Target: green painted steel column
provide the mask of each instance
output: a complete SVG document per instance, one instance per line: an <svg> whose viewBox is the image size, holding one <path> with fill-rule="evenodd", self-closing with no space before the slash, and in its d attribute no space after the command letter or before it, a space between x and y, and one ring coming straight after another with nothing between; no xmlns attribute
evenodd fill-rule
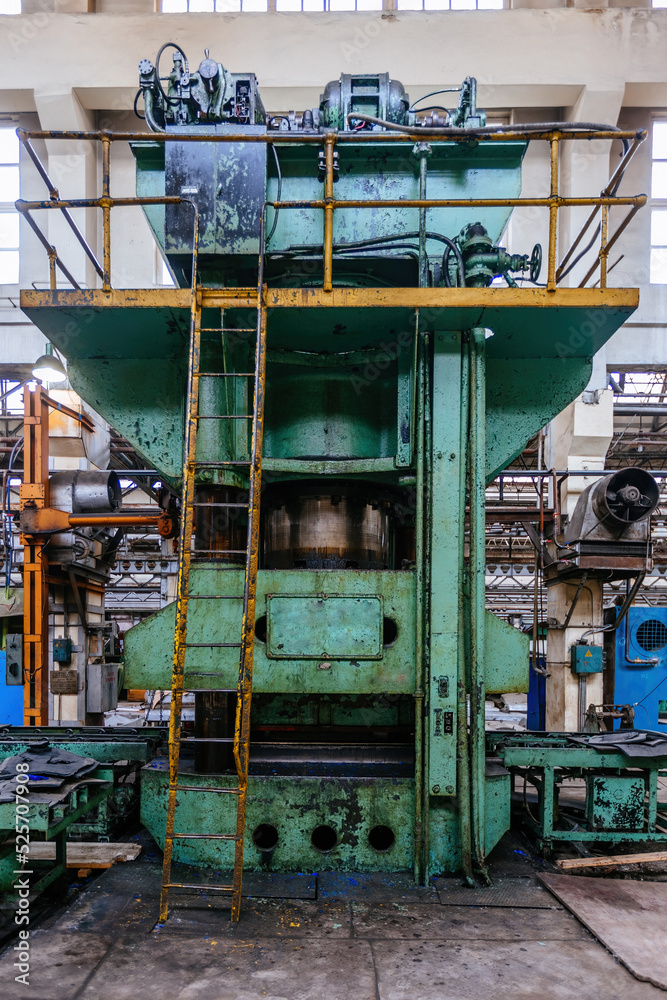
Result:
<svg viewBox="0 0 667 1000"><path fill-rule="evenodd" d="M485 679L484 674L485 652L485 484L486 422L486 329L474 327L469 333L470 367L469 449L468 464L468 492L470 516L469 596L470 617L469 639L472 837L475 864L481 874L486 875L485 844Z"/></svg>
<svg viewBox="0 0 667 1000"><path fill-rule="evenodd" d="M414 843L414 876L417 884L423 884L425 867L424 846L424 689L424 602L425 588L424 539L425 521L424 517L425 495L424 458L425 432L425 343L420 345L419 335L417 331L416 365L417 369L415 448L416 452L415 569L416 573L415 602L415 686L414 701L415 723L415 820Z"/></svg>
<svg viewBox="0 0 667 1000"><path fill-rule="evenodd" d="M428 766L426 786L429 796L429 871L442 871L445 865L451 866L455 839L445 832L451 821L456 825L457 787L457 734L459 647L459 591L461 584L460 548L459 537L464 527L460 517L459 498L463 485L460 462L461 435L460 431L461 333L457 331L436 331L433 335L432 383L432 429L429 466L430 511L427 516L430 530L430 569L428 621L429 633L428 681L426 688L428 707L426 722Z"/></svg>
<svg viewBox="0 0 667 1000"><path fill-rule="evenodd" d="M464 638L467 634L469 617L466 602L468 588L465 579L465 536L466 490L462 487L459 491L459 522L460 526L458 552L459 569L458 614L459 641L458 646L457 715L457 762L458 784L459 828L462 871L467 882L472 885L472 849L470 777L470 740L468 728L466 670L467 645ZM467 345L463 345L461 359L459 482L465 483L468 458L468 440L470 393L470 369Z"/></svg>

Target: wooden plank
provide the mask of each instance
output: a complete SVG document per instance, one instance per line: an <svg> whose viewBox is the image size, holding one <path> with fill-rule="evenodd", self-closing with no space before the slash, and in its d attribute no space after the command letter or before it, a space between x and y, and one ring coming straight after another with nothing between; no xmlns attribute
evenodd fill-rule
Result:
<svg viewBox="0 0 667 1000"><path fill-rule="evenodd" d="M87 868L103 869L110 868L116 861L131 861L136 859L141 851L141 845L126 843L67 842L67 867L80 869ZM34 841L30 845L29 856L31 860L55 860L56 854L56 843L45 841L40 842Z"/></svg>
<svg viewBox="0 0 667 1000"><path fill-rule="evenodd" d="M667 884L635 880L563 875L539 874L539 879L580 921L637 979L648 982L661 989L667 990L667 952L664 941L664 927L667 920Z"/></svg>
<svg viewBox="0 0 667 1000"><path fill-rule="evenodd" d="M638 854L564 859L557 861L557 866L563 870L571 870L604 867L615 867L619 865L627 865L667 861L667 851L659 851Z"/></svg>

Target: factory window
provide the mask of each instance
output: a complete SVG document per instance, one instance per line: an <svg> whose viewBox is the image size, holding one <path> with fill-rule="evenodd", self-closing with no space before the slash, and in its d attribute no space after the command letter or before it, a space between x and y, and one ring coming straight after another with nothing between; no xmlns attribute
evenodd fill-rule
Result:
<svg viewBox="0 0 667 1000"><path fill-rule="evenodd" d="M383 9L383 0L276 0L276 11L281 12L294 11L317 12L329 11L333 12L346 11L370 11Z"/></svg>
<svg viewBox="0 0 667 1000"><path fill-rule="evenodd" d="M651 217L650 283L667 284L667 121L659 121L653 123L652 138Z"/></svg>
<svg viewBox="0 0 667 1000"><path fill-rule="evenodd" d="M0 284L17 284L19 279L19 217L13 204L19 197L19 143L14 128L0 128Z"/></svg>
<svg viewBox="0 0 667 1000"><path fill-rule="evenodd" d="M12 15L21 14L22 6L21 0L0 0L0 15Z"/></svg>
<svg viewBox="0 0 667 1000"><path fill-rule="evenodd" d="M160 8L162 13L209 12L266 12L268 8L268 0L162 0Z"/></svg>
<svg viewBox="0 0 667 1000"><path fill-rule="evenodd" d="M423 10L427 11L442 10L468 10L483 9L488 10L503 9L505 5L504 0L397 0L397 8L400 10Z"/></svg>

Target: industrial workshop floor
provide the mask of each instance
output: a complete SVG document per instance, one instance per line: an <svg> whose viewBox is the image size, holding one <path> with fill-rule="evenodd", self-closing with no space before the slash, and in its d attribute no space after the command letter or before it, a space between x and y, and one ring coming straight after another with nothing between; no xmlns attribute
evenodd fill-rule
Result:
<svg viewBox="0 0 667 1000"><path fill-rule="evenodd" d="M148 847L137 862L115 865L84 889L69 908L53 915L31 934L31 972L29 988L14 981L12 944L0 959L0 995L3 1000L277 1000L573 1000L661 1000L665 992L633 978L538 881L535 874L544 865L509 835L492 856L493 889L465 890L457 879L438 880L431 888L414 888L407 876L321 874L291 878L248 877L249 891L313 898L247 898L239 926L230 930L227 909L207 897L181 899L167 925L155 931L161 870L159 852Z"/></svg>

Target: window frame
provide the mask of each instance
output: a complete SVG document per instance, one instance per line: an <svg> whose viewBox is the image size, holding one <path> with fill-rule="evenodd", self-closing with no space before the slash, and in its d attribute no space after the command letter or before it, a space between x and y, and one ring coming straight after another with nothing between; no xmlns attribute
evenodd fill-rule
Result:
<svg viewBox="0 0 667 1000"><path fill-rule="evenodd" d="M658 163L664 164L667 172L667 116L657 116L652 119L650 141L651 161L651 192L649 201L650 219L649 248L649 283L653 285L667 285L667 227L666 225L665 242L653 243L653 215L658 211L667 213L667 193L662 197L656 197L653 193L653 164ZM656 125L663 125L666 134L664 155L654 156L654 130ZM653 279L653 268L654 250L663 252L659 255L664 258L663 263L656 265L663 270L665 274L664 280Z"/></svg>
<svg viewBox="0 0 667 1000"><path fill-rule="evenodd" d="M0 286L15 286L19 284L20 220L19 214L16 210L14 201L0 201L0 214L15 217L17 221L16 232L16 245L0 246ZM16 159L6 160L0 152L0 167L7 168L15 168L20 193L20 144L17 137L16 142ZM15 267L16 281L4 281L6 261L11 254L15 261ZM15 126L0 125L0 132L15 132Z"/></svg>
<svg viewBox="0 0 667 1000"><path fill-rule="evenodd" d="M314 13L332 12L336 13L373 12L385 10L398 10L404 12L425 12L492 10L501 10L509 8L508 0L403 0L404 7L401 0L266 0L266 8L262 10L244 8L244 3L257 3L257 0L207 0L213 4L213 11L197 11L189 9L191 4L200 0L166 0L182 4L182 10L163 10L163 0L156 0L155 11L164 15L192 13L297 13L301 12ZM238 2L238 9L222 9L222 4ZM304 3L314 4L312 9L304 11ZM350 3L348 7L336 7L337 2ZM294 7L283 7L282 3L294 4ZM374 6L365 6L366 2Z"/></svg>

